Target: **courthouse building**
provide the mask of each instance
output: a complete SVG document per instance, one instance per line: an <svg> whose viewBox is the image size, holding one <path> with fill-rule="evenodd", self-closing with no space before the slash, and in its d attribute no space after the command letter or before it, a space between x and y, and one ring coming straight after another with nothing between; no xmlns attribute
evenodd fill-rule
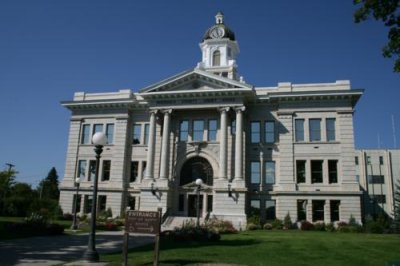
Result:
<svg viewBox="0 0 400 266"><path fill-rule="evenodd" d="M98 201L99 210L111 209L114 216L118 216L128 208L139 210L155 210L160 206L169 218L196 216L196 179L201 178L204 184L200 193L200 211L202 218L214 217L232 221L236 227L245 227L247 215L258 212L264 221L276 218L283 219L288 212L293 221L301 220L333 222L341 220L348 221L351 215L361 222L361 189L356 179L353 122L354 107L364 91L351 88L349 81L337 81L330 83L294 84L287 82L268 87L257 87L245 82L238 72L236 59L239 52L239 46L233 31L225 25L223 13L218 13L214 24L206 32L200 44L201 58L194 68L166 79L135 92L128 90L105 93L76 92L72 101L61 102L63 106L71 111L70 128L65 173L61 186L60 204L64 212L72 213L75 196L75 177L81 178L77 209L81 213L90 212L95 160L91 137L95 132L104 131L108 140L100 161Z"/></svg>

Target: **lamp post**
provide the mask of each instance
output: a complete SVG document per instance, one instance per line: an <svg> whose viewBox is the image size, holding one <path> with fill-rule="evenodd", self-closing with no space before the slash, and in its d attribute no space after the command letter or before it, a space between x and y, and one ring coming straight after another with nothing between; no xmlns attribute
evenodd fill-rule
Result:
<svg viewBox="0 0 400 266"><path fill-rule="evenodd" d="M84 259L91 262L99 262L99 255L95 247L96 220L97 202L98 174L99 176L99 164L103 147L107 143L107 139L104 133L98 132L93 135L92 140L93 145L94 144L95 148L94 150L96 154L96 168L94 180L93 191L92 201L91 218L91 230L89 236L88 248L84 254Z"/></svg>
<svg viewBox="0 0 400 266"><path fill-rule="evenodd" d="M73 212L74 214L73 219L73 223L71 227L71 229L76 230L78 228L77 221L77 213L78 197L79 193L80 179L78 176L75 180L76 190L74 206Z"/></svg>
<svg viewBox="0 0 400 266"><path fill-rule="evenodd" d="M202 179L198 178L199 179L196 179L195 183L197 186L197 191L196 189L197 195L197 201L196 210L197 216L196 227L199 227L200 225L200 194L201 186L203 183Z"/></svg>

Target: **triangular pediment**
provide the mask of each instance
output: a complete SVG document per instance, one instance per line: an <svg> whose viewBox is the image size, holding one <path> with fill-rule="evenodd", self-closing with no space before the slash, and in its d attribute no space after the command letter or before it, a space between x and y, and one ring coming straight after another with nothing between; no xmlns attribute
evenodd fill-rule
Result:
<svg viewBox="0 0 400 266"><path fill-rule="evenodd" d="M152 95L161 93L190 92L198 92L203 91L205 92L225 90L252 90L253 87L251 85L234 80L224 77L219 76L196 68L196 69L184 72L169 78L147 87L141 90L140 93L144 96L151 94Z"/></svg>

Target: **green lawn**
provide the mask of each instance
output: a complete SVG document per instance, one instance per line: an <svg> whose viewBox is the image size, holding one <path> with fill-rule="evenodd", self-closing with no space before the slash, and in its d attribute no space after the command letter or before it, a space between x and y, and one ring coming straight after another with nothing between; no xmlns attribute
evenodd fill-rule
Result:
<svg viewBox="0 0 400 266"><path fill-rule="evenodd" d="M297 230L293 231L248 231L233 235L223 235L219 242L211 243L176 243L166 240L161 242L160 265L192 265L204 263L219 263L249 265L294 265L298 266L303 265L344 266L365 265L383 265L387 262L400 262L400 235L382 235L322 232L305 232ZM154 244L130 250L128 265L152 265ZM121 265L121 254L101 255L101 261L110 262L110 265Z"/></svg>

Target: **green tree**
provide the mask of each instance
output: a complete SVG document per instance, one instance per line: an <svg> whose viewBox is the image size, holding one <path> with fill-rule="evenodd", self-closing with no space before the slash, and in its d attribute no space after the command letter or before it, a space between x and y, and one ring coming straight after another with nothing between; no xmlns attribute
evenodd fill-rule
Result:
<svg viewBox="0 0 400 266"><path fill-rule="evenodd" d="M11 193L7 198L5 202L5 211L7 215L16 216L26 216L30 215L31 211L32 211L31 206L33 202L37 200L37 193L33 190L29 184L16 182L11 188Z"/></svg>
<svg viewBox="0 0 400 266"><path fill-rule="evenodd" d="M0 171L0 215L4 215L6 211L6 206L5 201L6 203L7 199L11 193L11 189L12 187L15 183L15 177L17 173L17 172L11 169L6 170Z"/></svg>
<svg viewBox="0 0 400 266"><path fill-rule="evenodd" d="M383 47L382 52L384 57L390 58L395 57L394 72L400 72L400 14L398 11L400 4L400 0L353 0L353 4L361 7L354 12L354 19L356 23L364 21L370 18L371 14L375 20L381 21L389 28L388 37L388 43Z"/></svg>
<svg viewBox="0 0 400 266"><path fill-rule="evenodd" d="M52 167L47 176L47 177L40 182L37 188L37 190L40 196L40 199L50 199L57 200L58 202L60 192L58 186L59 184L57 171L56 171L55 167Z"/></svg>
<svg viewBox="0 0 400 266"><path fill-rule="evenodd" d="M398 183L395 185L394 202L395 200L394 209L394 230L399 233L400 233L400 183Z"/></svg>

